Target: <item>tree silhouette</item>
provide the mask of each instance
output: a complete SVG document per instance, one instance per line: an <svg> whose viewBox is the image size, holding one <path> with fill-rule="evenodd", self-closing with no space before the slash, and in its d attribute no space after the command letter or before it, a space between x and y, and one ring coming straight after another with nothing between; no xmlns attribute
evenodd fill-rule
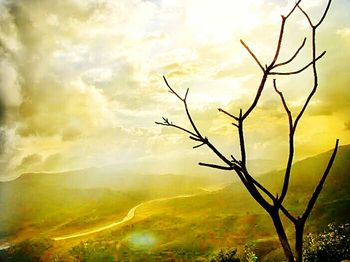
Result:
<svg viewBox="0 0 350 262"><path fill-rule="evenodd" d="M337 152L339 140L337 138L334 149L327 166L304 211L301 215L297 216L292 215L284 205L284 201L288 191L289 184L294 156L295 141L295 136L298 125L311 100L316 92L318 87L318 82L317 61L325 55L326 50L319 55L316 54L316 36L317 30L324 20L329 10L331 4L331 0L329 0L320 20L316 23L312 21L308 13L304 11L300 5L301 0L298 0L288 14L282 18L277 46L271 62L264 66L253 52L243 40L239 40L243 46L248 52L262 71L262 76L254 99L246 111L240 110L237 116L220 108L218 110L233 119L233 124L238 130L240 149L240 159L232 155L228 158L222 153L212 143L198 128L192 117L188 107L187 99L189 91L188 89L183 97L178 94L171 86L164 75L163 77L166 85L171 93L177 97L183 104L191 129L188 129L175 124L163 116L163 122L155 122L157 124L178 129L188 134L190 139L200 143L192 148L206 146L222 161L222 165L207 163L199 163L199 165L212 168L224 170L233 171L238 177L250 194L263 209L268 213L272 220L285 255L288 261L302 261L304 226L312 210L321 191L334 161ZM273 86L276 93L280 99L288 119L289 131L289 147L288 158L285 171L283 183L280 194L275 195L253 177L247 169L247 161L244 131L244 125L245 121L251 114L258 104L267 81L270 76L286 76L298 74L311 67L312 68L313 80L313 86L300 111L294 117L282 92L278 90L276 79L273 79ZM279 55L285 31L285 26L288 18L298 9L305 17L309 24L311 33L311 46L312 58L310 62L298 70L283 72L278 70L293 61L304 47L306 42L306 37L302 42L293 55L287 60L283 62L277 62ZM281 213L294 225L295 235L295 244L294 251L291 247L290 242L286 234L284 226L281 221Z"/></svg>

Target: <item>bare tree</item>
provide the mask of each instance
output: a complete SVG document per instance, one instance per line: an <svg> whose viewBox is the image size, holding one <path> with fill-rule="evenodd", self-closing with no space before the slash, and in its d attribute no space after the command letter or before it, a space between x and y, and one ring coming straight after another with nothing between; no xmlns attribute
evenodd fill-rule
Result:
<svg viewBox="0 0 350 262"><path fill-rule="evenodd" d="M237 115L228 112L220 108L218 110L233 119L233 124L238 130L240 149L240 159L232 155L228 158L222 153L212 143L198 128L192 117L188 107L187 99L189 91L188 89L183 97L178 94L171 86L165 77L163 76L166 85L171 93L175 95L183 104L191 128L189 129L177 125L163 117L163 122L155 122L157 124L178 129L188 134L190 139L200 143L192 148L206 146L222 161L221 165L205 163L199 163L199 165L212 168L224 170L233 171L238 177L250 194L263 209L268 213L272 220L285 255L289 262L295 261L299 262L302 261L303 236L305 224L312 210L321 191L334 161L337 152L339 140L337 138L333 152L326 168L320 180L307 204L305 210L301 215L297 216L292 215L284 205L284 201L288 191L289 184L294 156L295 136L298 125L304 113L317 90L318 82L317 61L325 55L326 51L317 56L316 49L316 36L317 30L324 20L327 14L331 4L331 0L329 0L320 20L316 23L312 21L309 15L304 11L300 5L301 0L298 0L288 14L282 18L277 46L271 62L264 66L253 52L243 40L240 40L241 43L255 61L262 72L262 76L254 99L246 111L240 110ZM253 177L247 169L247 161L245 140L244 133L244 125L245 121L251 114L258 104L267 81L270 76L286 76L298 74L311 67L312 68L313 80L313 86L300 111L294 117L283 94L277 87L276 78L272 81L274 89L280 99L288 119L289 131L289 149L283 184L280 193L275 195ZM283 72L278 70L293 61L304 47L306 42L306 37L302 42L293 55L287 60L283 62L277 62L279 57L287 19L298 9L304 15L310 26L311 36L311 46L312 58L310 62L298 70ZM294 225L295 233L295 246L293 251L281 220L281 213Z"/></svg>

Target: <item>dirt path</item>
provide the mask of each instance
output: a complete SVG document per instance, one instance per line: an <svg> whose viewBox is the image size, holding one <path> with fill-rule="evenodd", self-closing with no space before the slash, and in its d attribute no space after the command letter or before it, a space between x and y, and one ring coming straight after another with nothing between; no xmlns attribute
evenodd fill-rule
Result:
<svg viewBox="0 0 350 262"><path fill-rule="evenodd" d="M185 198L192 197L203 193L195 193L197 194L179 195L180 196L167 197L151 200L143 202L131 208L125 217L119 221L99 227L87 230L88 231L82 231L75 233L67 235L55 237L51 238L56 241L57 241L81 237L100 232L109 229L127 222L133 219L135 215L135 211L140 207L147 204L154 202L157 202L169 200L181 198Z"/></svg>

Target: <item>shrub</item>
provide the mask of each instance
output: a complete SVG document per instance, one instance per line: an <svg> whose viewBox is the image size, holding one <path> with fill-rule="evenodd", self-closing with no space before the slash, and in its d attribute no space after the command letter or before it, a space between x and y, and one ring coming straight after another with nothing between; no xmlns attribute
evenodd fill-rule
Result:
<svg viewBox="0 0 350 262"><path fill-rule="evenodd" d="M240 259L235 257L237 253L237 249L233 248L232 249L226 250L221 250L209 261L214 262L240 262Z"/></svg>
<svg viewBox="0 0 350 262"><path fill-rule="evenodd" d="M325 262L340 261L346 259L350 259L350 224L346 223L341 225L329 224L323 233L317 234L308 234L305 239L304 246L303 256L305 261L316 262L320 261Z"/></svg>
<svg viewBox="0 0 350 262"><path fill-rule="evenodd" d="M250 262L257 262L258 260L258 258L254 251L252 246L247 245L247 247L246 245L244 251L245 257L245 261Z"/></svg>
<svg viewBox="0 0 350 262"><path fill-rule="evenodd" d="M31 240L26 240L7 249L2 252L0 256L0 260L5 262L37 262L41 261L41 257L47 249L51 248L53 241L49 239L29 239Z"/></svg>

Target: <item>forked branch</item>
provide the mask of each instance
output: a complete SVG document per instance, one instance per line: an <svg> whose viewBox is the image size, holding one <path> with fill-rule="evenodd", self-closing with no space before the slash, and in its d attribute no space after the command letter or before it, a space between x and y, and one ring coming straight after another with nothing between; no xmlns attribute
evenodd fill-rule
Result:
<svg viewBox="0 0 350 262"><path fill-rule="evenodd" d="M318 24L314 26L309 16L300 6L300 2L296 3L298 7L305 16L310 24L311 30L312 40L311 38L312 61L301 69L297 71L284 73L277 73L271 72L271 74L284 75L296 74L301 72L308 68L308 67L312 65L313 75L313 87L306 100L301 110L295 119L294 124L291 120L291 116L288 115L289 121L290 130L289 139L289 153L287 165L280 199L280 203L282 203L287 193L288 189L290 176L294 155L294 136L299 122L310 102L317 90L318 84L318 77L316 63L326 52L325 50L320 56L316 57L316 31L317 27L321 24L325 17L328 11L330 6L331 0L329 0L325 11L323 14L321 19ZM284 106L287 104L284 100Z"/></svg>
<svg viewBox="0 0 350 262"><path fill-rule="evenodd" d="M339 143L339 139L337 139L336 142L333 152L330 158L326 168L311 198L309 201L305 211L304 212L301 218L302 220L303 221L307 221L306 220L310 214L322 190L324 184L329 174L331 168L334 162L337 152Z"/></svg>
<svg viewBox="0 0 350 262"><path fill-rule="evenodd" d="M189 89L187 89L184 97L182 98L171 86L168 82L165 76L163 76L163 78L166 84L169 89L170 93L174 94L179 100L183 102L186 114L189 121L193 130L194 131L191 131L187 129L174 124L173 123L168 121L168 119L163 117L164 123L158 122L155 123L157 124L176 128L190 134L190 139L200 142L202 143L193 147L193 148L197 148L206 145L225 163L229 166L233 163L225 157L209 140L207 137L202 136L202 135L193 120L187 104L187 98L189 91Z"/></svg>

